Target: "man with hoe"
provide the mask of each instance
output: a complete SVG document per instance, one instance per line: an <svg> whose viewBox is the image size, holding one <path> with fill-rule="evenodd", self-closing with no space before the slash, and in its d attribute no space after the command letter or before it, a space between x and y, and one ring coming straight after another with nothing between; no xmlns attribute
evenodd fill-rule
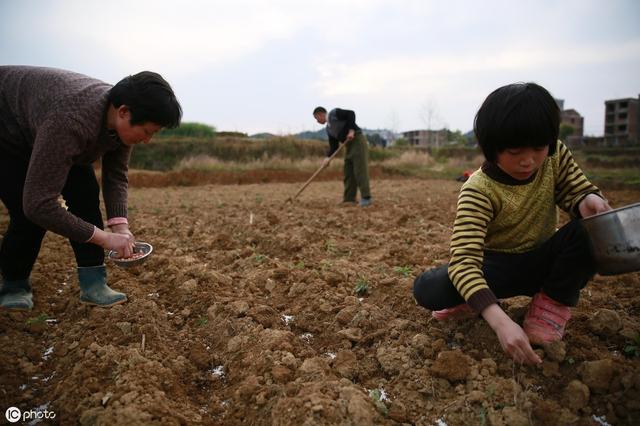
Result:
<svg viewBox="0 0 640 426"><path fill-rule="evenodd" d="M133 145L149 142L153 135L164 127L178 127L182 110L169 84L158 74L146 71L125 78L114 86L78 73L51 68L20 66L0 66L0 198L8 210L10 219L0 247L0 271L3 277L0 292L0 307L8 309L30 309L34 306L30 275L46 231L51 231L70 239L77 263L81 302L106 307L126 302L126 294L113 290L107 285L104 249L115 250L122 257L131 257L135 239L129 228L127 219L128 163ZM99 196L100 190L92 163L102 157L102 186L108 225L112 232L104 232ZM60 195L65 200L67 210L59 202Z"/></svg>
<svg viewBox="0 0 640 426"><path fill-rule="evenodd" d="M325 124L330 146L322 166L327 167L330 163L332 156L342 143L346 143L346 152L344 162L344 186L343 203L356 203L357 190L360 190L361 199L359 204L362 208L368 206L372 203L369 182L368 159L368 142L361 130L355 123L355 113L350 110L335 108L328 113L324 107L318 106L313 110L313 116L319 124Z"/></svg>

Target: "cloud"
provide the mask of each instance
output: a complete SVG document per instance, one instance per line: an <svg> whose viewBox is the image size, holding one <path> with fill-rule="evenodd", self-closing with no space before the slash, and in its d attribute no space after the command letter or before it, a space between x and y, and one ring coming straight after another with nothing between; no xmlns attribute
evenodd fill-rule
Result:
<svg viewBox="0 0 640 426"><path fill-rule="evenodd" d="M278 41L295 39L298 34L314 34L324 44L343 44L355 39L364 24L355 18L383 0L357 0L344 4L337 0L330 0L321 4L303 2L292 0L277 0L270 2L239 0L232 2L215 2L203 0L192 0L177 2L164 0L110 1L107 8L103 2L68 0L46 11L46 20L31 16L28 18L41 23L39 30L46 32L49 38L59 40L70 46L81 45L85 54L100 53L119 62L123 69L153 68L187 73L222 67L231 63L238 62L262 48Z"/></svg>
<svg viewBox="0 0 640 426"><path fill-rule="evenodd" d="M637 20L640 4L637 0L620 0L606 5L598 0L547 0L470 2L465 0L325 0L321 3L296 0L185 0L178 2L166 0L111 0L107 3L96 0L67 0L60 2L25 0L14 2L0 0L0 47L5 63L20 63L72 69L113 83L134 70L151 69L161 72L180 92L186 117L197 117L225 128L273 127L290 119L298 123L308 123L308 106L320 103L349 106L363 112L362 119L375 118L373 123L387 121L390 108L396 110L405 126L422 125L418 117L421 104L428 100L436 102L442 116L452 125L467 127L475 109L488 92L499 85L525 79L539 82L587 116L588 124L602 121L602 99L631 96L638 92L640 57L640 34Z"/></svg>
<svg viewBox="0 0 640 426"><path fill-rule="evenodd" d="M91 2L66 2L63 7L54 9L48 19L47 29L50 34L63 37L70 45L81 41L106 55L117 59L123 68L132 69L142 67L184 72L191 72L213 67L220 67L249 55L272 41L289 37L299 29L301 24L284 8L274 8L267 2L238 1L233 3L213 3L205 1L191 1L187 5L176 2L148 1L125 2L111 1L106 8L103 3Z"/></svg>
<svg viewBox="0 0 640 426"><path fill-rule="evenodd" d="M395 56L391 55L352 63L342 63L329 56L316 61L315 68L318 77L316 88L321 95L326 97L346 95L366 95L391 92L412 93L450 86L452 81L465 76L469 77L486 72L509 71L522 71L528 73L545 68L560 70L588 65L607 64L635 60L640 57L640 39L608 45L573 46L561 45L544 46L526 45L512 46L499 52L492 49L468 55L431 53L427 54Z"/></svg>

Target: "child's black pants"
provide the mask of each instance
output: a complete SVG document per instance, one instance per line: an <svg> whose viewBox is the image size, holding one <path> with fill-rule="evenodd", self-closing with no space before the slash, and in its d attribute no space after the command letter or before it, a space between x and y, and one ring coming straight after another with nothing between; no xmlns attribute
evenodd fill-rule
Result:
<svg viewBox="0 0 640 426"><path fill-rule="evenodd" d="M560 229L547 241L532 251L516 254L509 254L485 251L482 270L488 285L498 299L507 298L520 295L532 296L542 290L551 298L567 306L576 306L580 291L595 274L596 269L588 236L580 220L576 219L568 223ZM415 279L413 290L416 301L422 306L431 310L440 310L461 304L466 302L455 288L448 275L448 264L425 272Z"/></svg>

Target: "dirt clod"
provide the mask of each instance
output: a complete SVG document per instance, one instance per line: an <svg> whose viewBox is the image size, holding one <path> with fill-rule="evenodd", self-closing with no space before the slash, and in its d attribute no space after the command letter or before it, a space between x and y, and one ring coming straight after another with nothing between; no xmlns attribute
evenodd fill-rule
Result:
<svg viewBox="0 0 640 426"><path fill-rule="evenodd" d="M608 390L614 373L613 362L611 359L603 359L584 363L581 370L582 382L588 386L590 390L597 392L604 392Z"/></svg>
<svg viewBox="0 0 640 426"><path fill-rule="evenodd" d="M471 360L459 350L453 351L445 351L439 353L434 364L431 369L435 376L441 377L451 382L465 380L468 376L470 372L470 368Z"/></svg>
<svg viewBox="0 0 640 426"><path fill-rule="evenodd" d="M594 333L605 337L613 335L622 329L622 322L618 313L612 310L606 309L600 309L589 319L589 327Z"/></svg>
<svg viewBox="0 0 640 426"><path fill-rule="evenodd" d="M574 412L587 406L588 400L589 402L590 392L588 386L581 382L577 380L572 380L567 386L564 391L564 400L567 406Z"/></svg>

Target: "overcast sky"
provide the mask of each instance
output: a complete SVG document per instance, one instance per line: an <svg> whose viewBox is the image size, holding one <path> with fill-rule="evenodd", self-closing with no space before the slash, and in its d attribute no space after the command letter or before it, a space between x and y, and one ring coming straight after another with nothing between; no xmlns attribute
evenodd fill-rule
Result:
<svg viewBox="0 0 640 426"><path fill-rule="evenodd" d="M159 72L172 84L182 105L185 120L209 123L221 130L286 134L321 128L310 115L314 106L339 107L356 110L358 125L370 128L389 128L400 131L431 127L470 130L478 107L494 88L517 81L536 81L585 117L585 134L602 135L605 99L636 97L640 94L640 0L534 0L528 1L328 0L142 1L0 0L0 63L50 66L78 71L114 84L123 77L145 69Z"/></svg>

